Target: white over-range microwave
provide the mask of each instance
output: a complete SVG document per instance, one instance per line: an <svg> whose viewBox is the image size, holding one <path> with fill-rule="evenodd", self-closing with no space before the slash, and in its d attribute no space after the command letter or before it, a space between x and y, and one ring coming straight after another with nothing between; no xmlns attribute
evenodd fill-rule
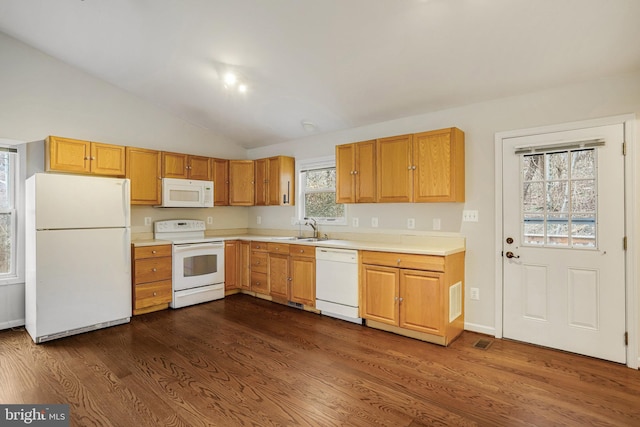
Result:
<svg viewBox="0 0 640 427"><path fill-rule="evenodd" d="M212 181L193 180L169 178L162 178L162 204L158 207L213 207L214 185Z"/></svg>

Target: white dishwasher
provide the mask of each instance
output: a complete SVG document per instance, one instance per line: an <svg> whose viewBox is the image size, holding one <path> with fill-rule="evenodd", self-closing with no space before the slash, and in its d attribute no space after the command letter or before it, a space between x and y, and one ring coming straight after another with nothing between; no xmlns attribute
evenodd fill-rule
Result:
<svg viewBox="0 0 640 427"><path fill-rule="evenodd" d="M358 297L358 250L352 250L316 247L316 307L325 315L352 322L362 324L362 320L359 316Z"/></svg>

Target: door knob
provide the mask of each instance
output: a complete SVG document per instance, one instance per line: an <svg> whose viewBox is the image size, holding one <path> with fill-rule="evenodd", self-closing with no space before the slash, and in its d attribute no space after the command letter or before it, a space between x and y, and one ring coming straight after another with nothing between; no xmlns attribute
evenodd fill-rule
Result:
<svg viewBox="0 0 640 427"><path fill-rule="evenodd" d="M518 256L514 255L514 253L510 251L507 251L509 252L505 252L507 253L505 254L507 258L511 259L512 258L520 258L520 256Z"/></svg>
<svg viewBox="0 0 640 427"><path fill-rule="evenodd" d="M507 245L508 244L512 244L514 241L514 239L510 237L509 236L506 240Z"/></svg>

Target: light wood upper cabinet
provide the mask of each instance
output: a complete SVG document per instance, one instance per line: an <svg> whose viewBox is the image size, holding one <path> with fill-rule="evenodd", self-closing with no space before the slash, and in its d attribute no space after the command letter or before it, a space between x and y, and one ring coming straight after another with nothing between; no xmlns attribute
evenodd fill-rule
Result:
<svg viewBox="0 0 640 427"><path fill-rule="evenodd" d="M184 179L203 180L212 181L212 176L210 158L206 157L189 155L180 153L162 152L162 176L166 178L175 178Z"/></svg>
<svg viewBox="0 0 640 427"><path fill-rule="evenodd" d="M189 179L198 180L212 181L211 159L207 157L195 156L189 156L188 161Z"/></svg>
<svg viewBox="0 0 640 427"><path fill-rule="evenodd" d="M413 201L412 190L413 185L412 160L412 147L413 135L401 135L377 140L377 202L409 202Z"/></svg>
<svg viewBox="0 0 640 427"><path fill-rule="evenodd" d="M295 180L294 176L295 172L295 159L291 157L281 156L255 160L255 205L284 206L295 205Z"/></svg>
<svg viewBox="0 0 640 427"><path fill-rule="evenodd" d="M252 206L254 203L254 161L250 160L229 160L229 204L233 206Z"/></svg>
<svg viewBox="0 0 640 427"><path fill-rule="evenodd" d="M130 179L131 185L131 205L159 205L161 202L161 153L158 151L132 147L126 147L126 177Z"/></svg>
<svg viewBox="0 0 640 427"><path fill-rule="evenodd" d="M377 202L464 202L465 188L464 133L455 127L416 134L385 138L377 140Z"/></svg>
<svg viewBox="0 0 640 427"><path fill-rule="evenodd" d="M213 158L211 159L212 175L214 186L214 206L225 206L229 205L229 160Z"/></svg>
<svg viewBox="0 0 640 427"><path fill-rule="evenodd" d="M295 159L291 157L281 156L268 158L268 175L267 198L267 205L276 206L291 206L295 205Z"/></svg>
<svg viewBox="0 0 640 427"><path fill-rule="evenodd" d="M464 134L459 128L446 129L415 134L413 138L413 157L415 166L414 175L414 202L465 202L465 167Z"/></svg>
<svg viewBox="0 0 640 427"><path fill-rule="evenodd" d="M371 203L376 201L376 140L340 145L336 146L336 164L337 176L336 203Z"/></svg>
<svg viewBox="0 0 640 427"><path fill-rule="evenodd" d="M268 165L269 167L268 159L259 159L254 161L255 185L255 195L254 204L258 206L263 206L267 205L268 176Z"/></svg>
<svg viewBox="0 0 640 427"><path fill-rule="evenodd" d="M55 171L75 173L93 174L109 176L125 176L125 146L120 146L53 136L49 136L46 140L46 146L45 151L46 163L45 167L47 171Z"/></svg>

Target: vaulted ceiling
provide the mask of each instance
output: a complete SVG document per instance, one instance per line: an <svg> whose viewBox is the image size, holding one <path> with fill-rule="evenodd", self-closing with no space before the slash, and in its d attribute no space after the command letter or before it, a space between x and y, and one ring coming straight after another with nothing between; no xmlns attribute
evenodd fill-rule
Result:
<svg viewBox="0 0 640 427"><path fill-rule="evenodd" d="M1 0L0 5L0 31L166 109L188 121L228 137L249 148L287 141L313 133L330 132L486 100L504 97L640 69L640 0L179 0ZM229 70L235 73L239 81L232 85L223 80ZM248 86L244 94L237 90L240 81Z"/></svg>

